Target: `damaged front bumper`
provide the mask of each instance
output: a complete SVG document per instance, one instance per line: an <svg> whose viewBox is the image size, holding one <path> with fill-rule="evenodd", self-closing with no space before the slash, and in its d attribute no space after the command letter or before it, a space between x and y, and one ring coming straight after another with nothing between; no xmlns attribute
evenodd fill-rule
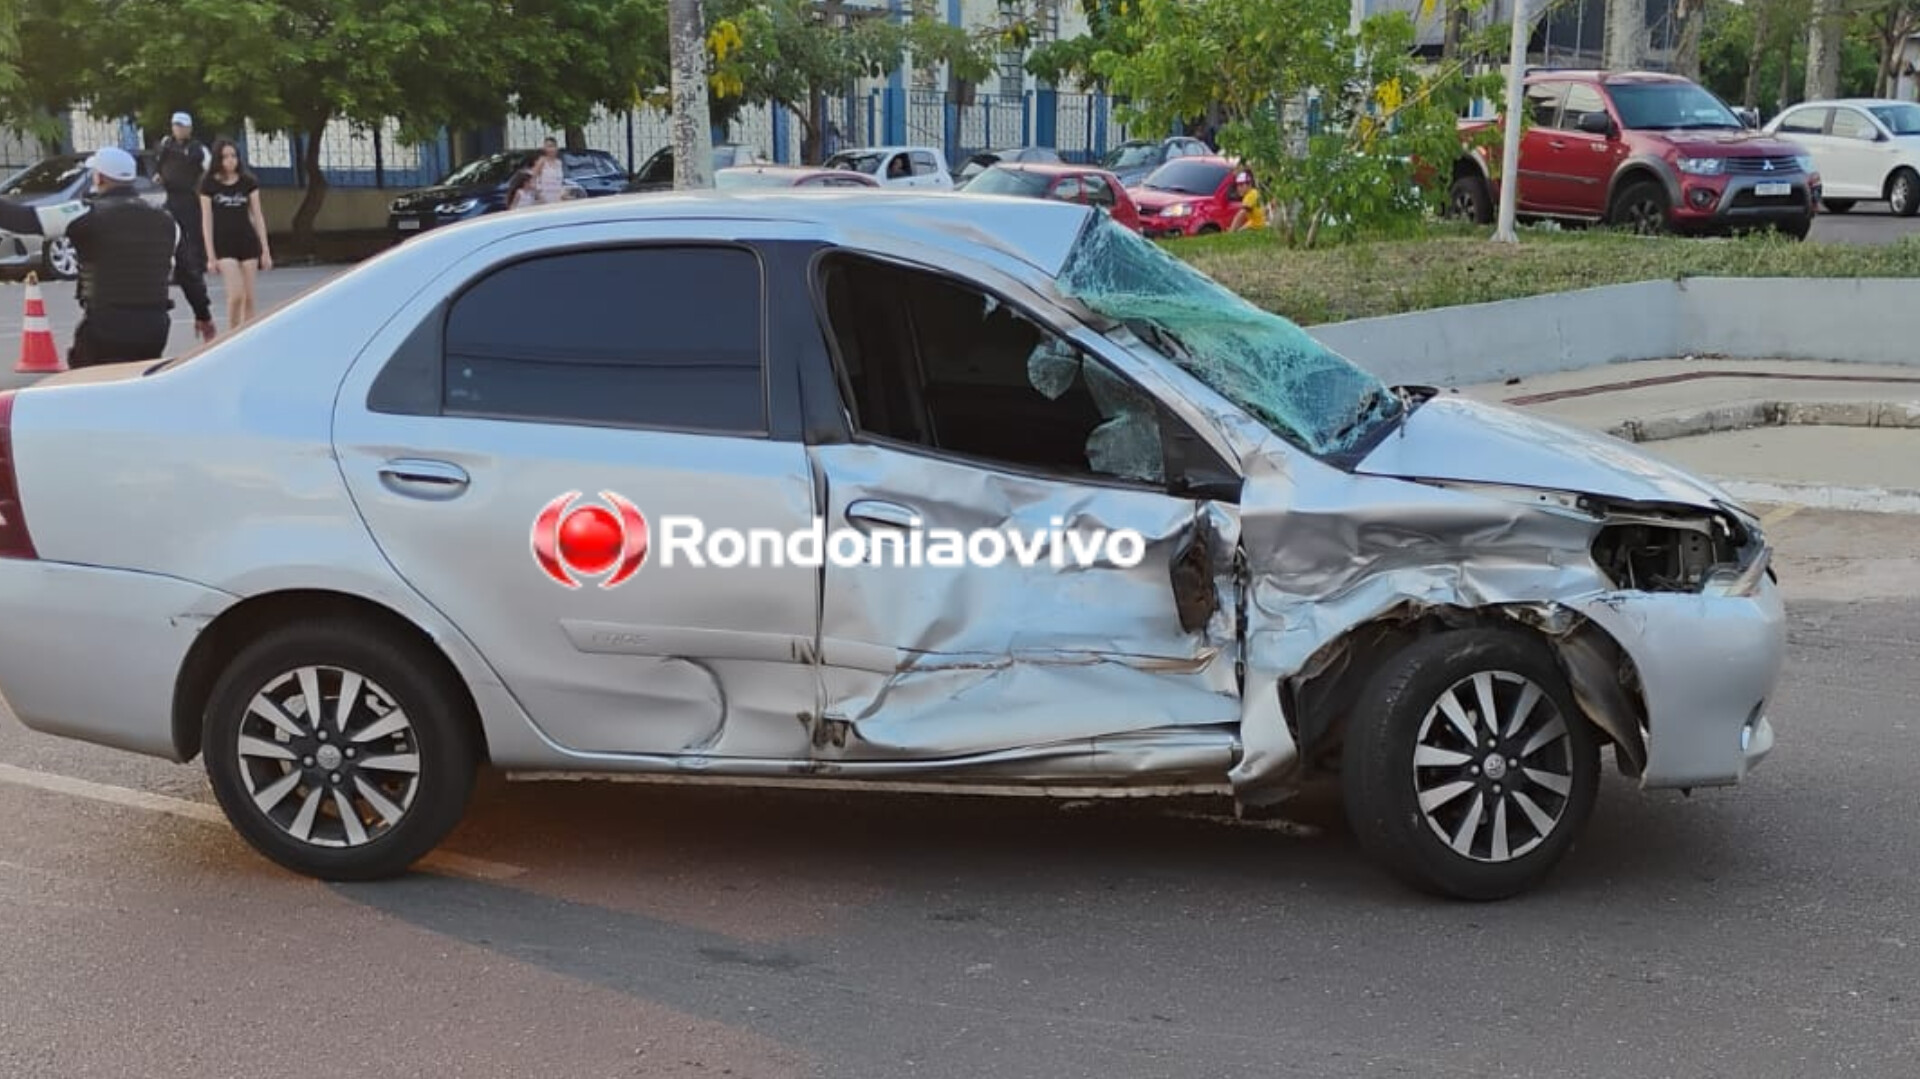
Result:
<svg viewBox="0 0 1920 1079"><path fill-rule="evenodd" d="M1644 764L1640 771L1641 786L1647 789L1729 785L1737 783L1772 750L1774 738L1768 715L1784 658L1786 635L1784 606L1776 585L1763 569L1746 592L1662 593L1607 593L1577 605L1577 610L1615 640L1631 662L1643 709Z"/></svg>

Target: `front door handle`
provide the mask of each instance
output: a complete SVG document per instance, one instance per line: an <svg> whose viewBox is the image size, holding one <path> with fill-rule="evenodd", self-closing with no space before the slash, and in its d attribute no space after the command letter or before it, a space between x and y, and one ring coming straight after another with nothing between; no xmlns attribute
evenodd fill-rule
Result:
<svg viewBox="0 0 1920 1079"><path fill-rule="evenodd" d="M445 500L460 496L467 488L471 480L465 470L449 462L424 459L401 459L389 461L382 466L379 473L383 485L393 492L409 497L428 500Z"/></svg>
<svg viewBox="0 0 1920 1079"><path fill-rule="evenodd" d="M907 507L891 502L872 500L862 500L849 505L846 511L846 517L851 522L908 530L915 528L920 524L919 515Z"/></svg>
<svg viewBox="0 0 1920 1079"><path fill-rule="evenodd" d="M1565 145L1563 141L1555 139L1549 141L1549 147L1555 149L1564 149Z"/></svg>

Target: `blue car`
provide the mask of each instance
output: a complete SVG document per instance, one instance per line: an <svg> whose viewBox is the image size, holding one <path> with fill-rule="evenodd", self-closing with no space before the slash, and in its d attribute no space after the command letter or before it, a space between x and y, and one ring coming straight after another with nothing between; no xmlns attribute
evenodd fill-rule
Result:
<svg viewBox="0 0 1920 1079"><path fill-rule="evenodd" d="M508 186L516 170L529 166L540 150L510 150L474 160L454 170L437 185L401 194L390 203L389 230L397 240L426 230L505 209ZM597 150L561 150L569 198L594 197L624 192L630 177L610 153Z"/></svg>

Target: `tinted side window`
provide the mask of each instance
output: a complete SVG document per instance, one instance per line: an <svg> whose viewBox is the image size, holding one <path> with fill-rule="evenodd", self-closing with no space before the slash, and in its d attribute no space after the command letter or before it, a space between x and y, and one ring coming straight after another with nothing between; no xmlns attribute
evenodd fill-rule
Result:
<svg viewBox="0 0 1920 1079"><path fill-rule="evenodd" d="M1809 108L1793 111L1783 120L1778 129L1781 133L1792 133L1816 135L1825 133L1828 113L1832 110L1817 108Z"/></svg>
<svg viewBox="0 0 1920 1079"><path fill-rule="evenodd" d="M939 170L932 155L923 151L916 151L911 154L913 170L915 175L933 175Z"/></svg>
<svg viewBox="0 0 1920 1079"><path fill-rule="evenodd" d="M1550 128L1556 125L1559 109L1567 84L1555 82L1533 84L1526 87L1526 106L1531 124Z"/></svg>
<svg viewBox="0 0 1920 1079"><path fill-rule="evenodd" d="M1591 85L1575 83L1568 86L1566 97L1562 105L1558 127L1569 130L1577 130L1582 117L1588 114L1605 112L1605 103L1598 89Z"/></svg>
<svg viewBox="0 0 1920 1079"><path fill-rule="evenodd" d="M464 292L450 308L445 333L443 398L446 413L603 425L640 426L750 434L766 431L762 344L762 279L757 256L738 247L607 248L536 257L497 269Z"/></svg>
<svg viewBox="0 0 1920 1079"><path fill-rule="evenodd" d="M1081 184L1078 178L1068 177L1060 180L1055 186L1051 194L1053 198L1062 201L1079 201L1082 196Z"/></svg>
<svg viewBox="0 0 1920 1079"><path fill-rule="evenodd" d="M664 150L658 152L643 165L638 180L643 183L671 183L673 179L673 159L671 153Z"/></svg>
<svg viewBox="0 0 1920 1079"><path fill-rule="evenodd" d="M853 419L860 432L980 461L1072 476L1117 479L1157 485L1164 481L1164 455L1160 410L1152 399L1067 341L1004 304L955 281L929 273L839 254L825 261L822 292Z"/></svg>
<svg viewBox="0 0 1920 1079"><path fill-rule="evenodd" d="M1104 178L1095 176L1082 177L1085 189L1086 200L1094 205L1106 207L1115 206L1116 200L1110 186Z"/></svg>
<svg viewBox="0 0 1920 1079"><path fill-rule="evenodd" d="M1831 133L1836 138L1872 141L1877 133L1871 122L1862 114L1852 109L1842 108L1834 110Z"/></svg>

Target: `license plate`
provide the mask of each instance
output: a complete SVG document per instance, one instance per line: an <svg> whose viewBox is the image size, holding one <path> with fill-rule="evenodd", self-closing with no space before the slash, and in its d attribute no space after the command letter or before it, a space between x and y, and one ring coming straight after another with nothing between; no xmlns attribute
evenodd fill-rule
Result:
<svg viewBox="0 0 1920 1079"><path fill-rule="evenodd" d="M1761 197L1784 196L1791 194L1792 184L1784 182L1770 182L1755 184L1755 194Z"/></svg>
<svg viewBox="0 0 1920 1079"><path fill-rule="evenodd" d="M421 226L421 222L417 219L402 219L397 222L397 228L401 231L409 231L418 230Z"/></svg>

